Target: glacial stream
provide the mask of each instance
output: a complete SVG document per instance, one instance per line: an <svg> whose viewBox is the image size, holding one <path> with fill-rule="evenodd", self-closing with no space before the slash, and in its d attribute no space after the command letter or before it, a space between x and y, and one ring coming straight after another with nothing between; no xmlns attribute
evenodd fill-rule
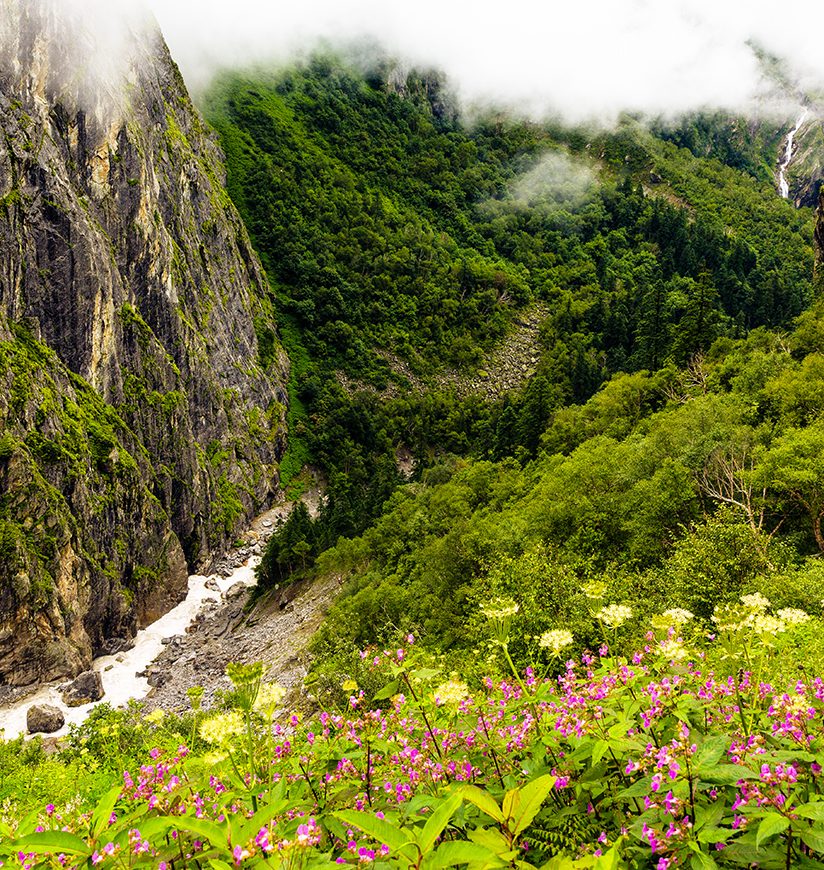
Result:
<svg viewBox="0 0 824 870"><path fill-rule="evenodd" d="M793 151L794 137L805 120L808 113L808 109L804 108L801 114L788 134L785 147L784 153L779 163L779 173L778 182L780 195L785 199L789 197L789 185L786 176L786 171L789 165L793 155Z"/></svg>
<svg viewBox="0 0 824 870"><path fill-rule="evenodd" d="M150 665L163 649L163 640L184 633L208 599L215 600L239 581L250 587L255 583L254 569L259 558L252 556L244 566L236 568L229 577L190 575L187 597L162 617L136 634L133 647L127 651L94 659L93 670L100 672L105 693L100 701L73 708L67 707L62 701L59 689L68 681L62 681L46 685L24 699L0 709L0 727L6 740L27 732L26 712L34 704L50 704L60 708L64 713L66 725L50 737L67 733L69 724L80 724L96 704L108 703L114 707L124 705L131 699L142 700L150 689L146 678L135 676ZM206 587L207 580L213 580L219 587L220 593Z"/></svg>

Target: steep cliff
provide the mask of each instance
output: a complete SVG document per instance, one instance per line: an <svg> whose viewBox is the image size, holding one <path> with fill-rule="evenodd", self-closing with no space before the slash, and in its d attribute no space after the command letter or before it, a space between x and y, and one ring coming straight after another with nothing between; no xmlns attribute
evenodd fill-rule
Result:
<svg viewBox="0 0 824 870"><path fill-rule="evenodd" d="M98 63L100 45L52 0L0 0L0 449L0 683L22 684L78 671L96 653L161 613L184 594L187 570L204 563L225 544L236 528L275 493L283 435L285 359L276 337L267 283L241 222L225 192L221 152L191 103L178 71L157 29L137 22L109 48L111 64Z"/></svg>

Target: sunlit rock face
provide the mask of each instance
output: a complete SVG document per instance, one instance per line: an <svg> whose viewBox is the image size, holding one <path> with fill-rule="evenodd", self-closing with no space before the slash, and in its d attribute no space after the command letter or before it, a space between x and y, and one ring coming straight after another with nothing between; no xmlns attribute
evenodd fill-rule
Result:
<svg viewBox="0 0 824 870"><path fill-rule="evenodd" d="M282 451L286 361L275 336L272 305L264 274L225 190L221 152L193 106L163 40L151 22L97 2L0 0L0 535L0 683L16 685L78 673L104 645L162 614L185 593L187 571L207 563L249 516L273 497L277 487L277 461Z"/></svg>

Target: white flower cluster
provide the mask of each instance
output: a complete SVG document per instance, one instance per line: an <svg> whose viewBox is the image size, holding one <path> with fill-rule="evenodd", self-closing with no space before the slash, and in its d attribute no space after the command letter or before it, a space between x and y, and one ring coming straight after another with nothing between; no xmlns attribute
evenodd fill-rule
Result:
<svg viewBox="0 0 824 870"><path fill-rule="evenodd" d="M540 636L539 644L541 648L548 649L554 654L559 654L562 649L573 642L573 635L569 630L563 629L553 629L545 632Z"/></svg>
<svg viewBox="0 0 824 870"><path fill-rule="evenodd" d="M795 608L784 608L777 612L777 617L790 626L796 626L809 621L810 617L805 611Z"/></svg>
<svg viewBox="0 0 824 870"><path fill-rule="evenodd" d="M762 637L780 634L788 629L802 624L811 618L805 611L794 608L785 608L778 611L775 616L766 612L770 605L770 600L760 593L752 593L741 597L742 608L731 605L716 605L712 618L719 631L726 631L732 633L747 629Z"/></svg>
<svg viewBox="0 0 824 870"><path fill-rule="evenodd" d="M612 629L616 629L633 617L633 611L629 606L616 604L611 604L602 608L595 614L596 618Z"/></svg>
<svg viewBox="0 0 824 870"><path fill-rule="evenodd" d="M469 690L467 684L453 677L447 682L442 684L435 689L433 693L433 697L437 705L458 705L469 696Z"/></svg>

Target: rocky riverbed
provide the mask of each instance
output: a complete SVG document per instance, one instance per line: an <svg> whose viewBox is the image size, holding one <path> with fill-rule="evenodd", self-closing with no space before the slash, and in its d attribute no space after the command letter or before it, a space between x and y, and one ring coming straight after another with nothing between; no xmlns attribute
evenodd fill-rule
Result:
<svg viewBox="0 0 824 870"><path fill-rule="evenodd" d="M275 592L255 607L250 607L249 592L255 581L254 571L267 539L292 510L293 504L285 501L258 517L244 536L243 544L216 561L209 576L191 575L187 599L159 620L140 632L129 647L96 659L93 668L102 681L104 693L101 700L118 707L133 699L144 700L148 708L183 709L188 703L185 690L194 685L204 686L204 706L209 707L217 691L228 686L224 673L227 662L263 660L268 666L269 677L298 694L308 667L307 647L340 583L332 577L315 584L296 584ZM0 728L7 739L27 731L27 714L33 705L49 705L63 713L64 723L55 734L64 734L70 724L82 722L97 701L71 707L63 698L69 684L54 683L6 696L0 703ZM322 498L322 485L313 480L301 498L313 516L318 512Z"/></svg>

